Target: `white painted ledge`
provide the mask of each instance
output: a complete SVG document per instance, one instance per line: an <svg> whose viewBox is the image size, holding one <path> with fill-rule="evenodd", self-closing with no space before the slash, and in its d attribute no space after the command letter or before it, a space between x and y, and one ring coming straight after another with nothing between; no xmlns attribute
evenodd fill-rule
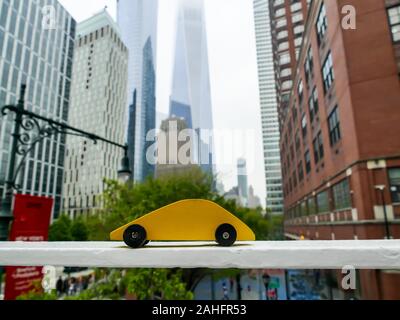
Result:
<svg viewBox="0 0 400 320"><path fill-rule="evenodd" d="M384 240L380 241L293 241L271 242L244 242L228 248L220 247L212 243L151 243L143 249L129 249L121 242L4 242L0 243L0 266L42 266L46 265L57 266L90 267L134 268L142 267L155 268L201 268L278 269L340 269L348 265L361 269L400 269L400 240Z"/></svg>

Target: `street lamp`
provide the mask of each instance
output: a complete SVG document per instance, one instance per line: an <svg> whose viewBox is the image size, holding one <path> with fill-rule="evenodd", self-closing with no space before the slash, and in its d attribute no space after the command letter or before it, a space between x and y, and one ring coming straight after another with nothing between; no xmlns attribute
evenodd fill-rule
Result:
<svg viewBox="0 0 400 320"><path fill-rule="evenodd" d="M132 176L132 172L130 168L130 166L128 154L128 148L126 145L124 152L124 156L121 161L121 167L119 171L118 172L118 180L122 183L126 183L131 180Z"/></svg>
<svg viewBox="0 0 400 320"><path fill-rule="evenodd" d="M64 135L73 135L92 140L95 144L99 141L120 148L124 150L124 156L121 163L122 167L118 172L118 178L123 182L128 182L132 174L130 168L128 154L128 146L120 144L88 132L72 127L68 125L39 115L24 109L25 99L26 84L21 85L20 96L17 105L7 105L2 107L0 115L6 116L9 113L15 113L14 124L14 128L12 136L12 142L9 165L7 179L5 182L6 194L1 202L0 221L0 241L8 241L9 224L13 220L12 205L14 192L21 188L17 182L18 175L27 157L35 147L45 139L59 134ZM2 270L0 266L0 286L1 288ZM18 164L18 158L21 159Z"/></svg>
<svg viewBox="0 0 400 320"><path fill-rule="evenodd" d="M379 191L381 196L381 200L383 207L384 219L385 225L386 239L391 239L389 224L386 207L384 191L385 191L385 186L383 185L378 185L374 187L376 188L375 189Z"/></svg>

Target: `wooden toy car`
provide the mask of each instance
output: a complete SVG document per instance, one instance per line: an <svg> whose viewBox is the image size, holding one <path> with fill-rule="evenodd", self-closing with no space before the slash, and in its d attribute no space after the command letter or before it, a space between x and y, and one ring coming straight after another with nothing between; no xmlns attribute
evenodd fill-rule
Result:
<svg viewBox="0 0 400 320"><path fill-rule="evenodd" d="M129 247L136 248L142 247L150 241L215 241L222 246L231 246L237 241L255 241L255 235L251 229L235 216L220 206L213 202L205 200L183 200L166 206L150 213L128 224L117 229L110 234L110 239L114 241L124 241Z"/></svg>

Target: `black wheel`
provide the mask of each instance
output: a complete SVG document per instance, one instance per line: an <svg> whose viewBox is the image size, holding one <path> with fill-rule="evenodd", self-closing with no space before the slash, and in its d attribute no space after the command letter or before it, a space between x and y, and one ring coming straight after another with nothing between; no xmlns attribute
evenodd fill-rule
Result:
<svg viewBox="0 0 400 320"><path fill-rule="evenodd" d="M216 240L217 243L222 246L227 247L232 246L235 242L237 238L237 233L235 229L232 225L228 224L223 224L218 227L215 234Z"/></svg>
<svg viewBox="0 0 400 320"><path fill-rule="evenodd" d="M150 243L150 240L146 240L144 243L144 247L145 246Z"/></svg>
<svg viewBox="0 0 400 320"><path fill-rule="evenodd" d="M147 237L146 231L142 226L138 225L130 225L124 232L123 237L125 244L132 248L139 248L144 246L146 241L146 235Z"/></svg>

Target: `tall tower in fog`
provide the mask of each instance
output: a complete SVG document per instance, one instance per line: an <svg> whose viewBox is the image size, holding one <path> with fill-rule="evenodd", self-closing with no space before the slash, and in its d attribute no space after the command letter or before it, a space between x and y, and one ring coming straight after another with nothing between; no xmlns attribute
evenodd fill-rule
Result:
<svg viewBox="0 0 400 320"><path fill-rule="evenodd" d="M177 21L177 27L175 53L175 59L173 75L173 84L171 97L170 116L182 116L188 125L198 133L202 130L213 128L212 106L210 85L208 51L204 4L203 0L181 0L179 3L179 11ZM197 141L195 160L199 162L206 171L212 172L212 144L208 141L203 141L200 137Z"/></svg>
<svg viewBox="0 0 400 320"><path fill-rule="evenodd" d="M155 129L155 112L156 108L155 103L156 71L157 36L158 0L117 0L117 20L121 30L121 35L122 39L129 49L128 84L128 96L129 98L127 106L136 106L130 110L130 117L135 117L134 122L132 118L128 123L135 124L128 127L129 154L134 158L129 160L134 164L134 179L141 182L152 171L149 170L145 155L146 151L146 135L149 130ZM151 124L154 123L154 128ZM135 96L136 101L133 100Z"/></svg>

